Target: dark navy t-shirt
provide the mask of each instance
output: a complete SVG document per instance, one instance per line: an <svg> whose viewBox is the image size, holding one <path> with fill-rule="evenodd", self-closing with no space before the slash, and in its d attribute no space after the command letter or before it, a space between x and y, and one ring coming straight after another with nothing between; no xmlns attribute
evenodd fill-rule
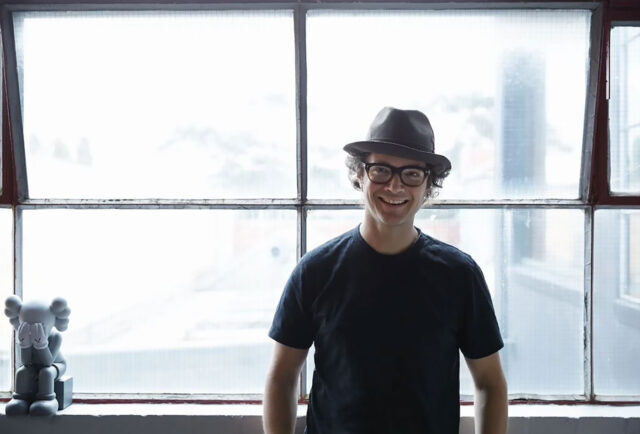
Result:
<svg viewBox="0 0 640 434"><path fill-rule="evenodd" d="M369 247L356 228L307 253L298 263L285 287L269 333L270 338L290 347L306 349L315 343L315 367L307 416L307 433L312 434L429 434L459 433L459 349L468 358L480 358L497 352L503 345L488 289L481 271L471 257L455 248L421 233L417 241L402 253L394 255L381 254Z"/></svg>

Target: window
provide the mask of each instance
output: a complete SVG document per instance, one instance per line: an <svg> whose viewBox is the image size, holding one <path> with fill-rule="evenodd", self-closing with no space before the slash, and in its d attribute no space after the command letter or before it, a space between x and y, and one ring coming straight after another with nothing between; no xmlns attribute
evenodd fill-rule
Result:
<svg viewBox="0 0 640 434"><path fill-rule="evenodd" d="M416 107L428 114L436 135L436 148L451 159L454 168L440 197L444 200L530 199L535 198L578 199L586 90L590 12L582 10L566 11L337 11L313 10L308 13L307 25L309 156L309 198L353 198L349 183L344 183L343 156L335 151L337 143L359 140L381 106ZM335 110L339 100L341 110Z"/></svg>
<svg viewBox="0 0 640 434"><path fill-rule="evenodd" d="M24 234L22 246L23 294L26 300L65 296L73 312L63 347L76 394L158 394L261 395L272 345L266 334L281 290L296 260L296 211L265 205L274 199L296 197L295 86L293 15L292 10L258 10L254 11L131 11L17 12L13 14L29 197L47 203L23 208L22 223ZM231 209L188 205L190 200L236 200ZM94 208L54 206L69 200L94 202ZM144 199L173 201L174 205L163 208L143 206ZM109 200L134 202L131 210L108 206ZM248 197L262 204L249 209L236 203ZM175 206L178 200L188 204L187 209ZM167 376L167 362L175 372Z"/></svg>
<svg viewBox="0 0 640 434"><path fill-rule="evenodd" d="M307 2L170 6L113 6L61 5L45 11L38 7L5 7L6 82L12 142L3 144L3 155L14 155L17 191L0 195L0 286L7 296L13 288L26 299L66 297L73 312L62 344L78 399L260 400L272 345L266 333L286 279L302 254L358 224L361 218L360 195L349 186L342 145L362 138L375 113L384 105L420 109L428 115L435 130L437 151L450 157L454 168L438 195L418 214L416 224L427 233L471 254L485 273L505 342L502 358L512 399L639 401L640 385L634 378L639 353L628 344L640 340L640 182L639 27L626 21L612 26L602 4L554 2L495 7L489 4L435 6L429 3L393 6ZM598 56L610 33L609 173L611 189L599 200L589 195L593 179L608 176L592 169L591 157L608 145L593 119L607 119L604 93L595 91L606 77ZM11 388L11 331L6 320L0 329L0 392ZM301 399L309 392L314 368L312 351L301 379ZM470 401L474 386L464 363L461 367L461 398ZM606 202L623 195L624 204Z"/></svg>
<svg viewBox="0 0 640 434"><path fill-rule="evenodd" d="M635 374L640 353L638 346L628 344L639 340L640 333L640 210L636 205L640 204L640 200L626 202L624 206L598 208L595 213L594 258L594 292L593 303L594 325L593 349L594 353L594 391L597 396L610 400L640 395L640 382ZM609 126L609 181L611 193L619 196L640 195L640 105L637 100L640 95L640 25L614 22L611 31Z"/></svg>
<svg viewBox="0 0 640 434"><path fill-rule="evenodd" d="M437 150L451 158L454 169L439 193L437 209L427 206L417 217L417 225L428 233L471 254L481 266L491 289L506 346L501 355L512 395L550 394L566 396L585 394L583 330L584 298L584 242L585 208L573 206L548 208L511 206L505 209L488 208L489 200L579 199L590 19L590 11L357 11L311 10L307 20L309 159L309 197L330 200L359 197L345 180L344 156L336 145L359 139L381 106L416 107L428 114L435 131ZM311 211L308 218L309 249L357 224L360 212ZM470 398L474 387L464 365L460 391ZM475 201L473 208L449 205L453 201ZM535 320L540 311L548 312L546 321ZM331 102L340 100L342 109L337 111Z"/></svg>
<svg viewBox="0 0 640 434"><path fill-rule="evenodd" d="M13 14L24 124L25 149L30 197L35 198L81 198L104 199L176 198L187 199L268 197L295 197L295 80L292 12L283 11L106 12L27 12Z"/></svg>
<svg viewBox="0 0 640 434"><path fill-rule="evenodd" d="M12 294L13 284L13 270L12 213L10 208L0 207L0 296L3 300ZM9 322L4 320L0 322L0 391L10 390L11 382L11 338L13 329Z"/></svg>
<svg viewBox="0 0 640 434"><path fill-rule="evenodd" d="M295 212L288 210L114 209L28 209L23 212L23 252L24 294L26 298L46 299L63 294L73 310L71 326L64 333L63 351L74 379L74 393L178 393L261 394L272 347L267 331L283 285L295 263ZM168 364L172 373L167 375Z"/></svg>
<svg viewBox="0 0 640 434"><path fill-rule="evenodd" d="M594 275L594 372L595 393L599 395L620 396L637 394L640 389L640 381L635 374L637 370L637 361L640 356L640 348L629 343L638 341L640 333L640 301L637 296L637 278L640 261L638 254L638 248L640 209L602 209L596 211L594 248L595 252Z"/></svg>
<svg viewBox="0 0 640 434"><path fill-rule="evenodd" d="M634 301L640 303L640 220L640 216L636 215L631 215L628 217L629 247L629 251L625 264L628 276L627 281L627 286L623 292L623 295L628 297Z"/></svg>
<svg viewBox="0 0 640 434"><path fill-rule="evenodd" d="M611 190L615 193L638 194L640 190L640 99L636 96L640 94L640 39L640 27L618 26L611 29L611 57L610 140L610 162Z"/></svg>

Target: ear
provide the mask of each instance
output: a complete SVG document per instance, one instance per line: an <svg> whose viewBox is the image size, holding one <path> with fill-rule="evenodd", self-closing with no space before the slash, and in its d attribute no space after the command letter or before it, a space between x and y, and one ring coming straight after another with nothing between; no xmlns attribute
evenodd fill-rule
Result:
<svg viewBox="0 0 640 434"><path fill-rule="evenodd" d="M424 197L423 205L431 198L434 191L433 188L432 176L431 172L429 172L426 179L425 183L426 185Z"/></svg>
<svg viewBox="0 0 640 434"><path fill-rule="evenodd" d="M52 302L50 308L51 312L55 315L55 326L59 331L63 331L67 329L69 321L68 317L70 316L70 309L68 308L66 300L60 297L56 297Z"/></svg>
<svg viewBox="0 0 640 434"><path fill-rule="evenodd" d="M19 315L22 305L21 299L17 295L12 295L7 298L5 302L5 309L4 313L8 318L13 327L17 330L20 324L19 319Z"/></svg>
<svg viewBox="0 0 640 434"><path fill-rule="evenodd" d="M355 179L353 180L354 188L359 191L363 191L363 185L364 181L365 173L364 165L360 164L357 169L355 173Z"/></svg>

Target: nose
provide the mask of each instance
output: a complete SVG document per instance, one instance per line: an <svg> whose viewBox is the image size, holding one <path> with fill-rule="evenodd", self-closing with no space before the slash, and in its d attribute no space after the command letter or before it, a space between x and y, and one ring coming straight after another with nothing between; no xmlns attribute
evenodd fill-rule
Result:
<svg viewBox="0 0 640 434"><path fill-rule="evenodd" d="M396 173L395 172L389 181L388 181L386 185L386 189L392 192L400 191L404 189L404 186L400 178L400 174Z"/></svg>

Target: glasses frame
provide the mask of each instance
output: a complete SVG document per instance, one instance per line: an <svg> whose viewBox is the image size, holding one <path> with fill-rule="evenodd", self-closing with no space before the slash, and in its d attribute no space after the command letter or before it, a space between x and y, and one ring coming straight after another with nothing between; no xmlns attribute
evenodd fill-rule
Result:
<svg viewBox="0 0 640 434"><path fill-rule="evenodd" d="M402 184L409 187L419 187L425 182L428 177L430 173L430 169L420 166L410 165L398 167L392 166L388 164L384 163L374 163L363 163L367 176L372 183L377 184L386 184L392 180L393 176L397 174ZM402 172L408 169L418 170L423 172L425 176L423 180L418 184L415 185L406 183L402 176ZM391 171L391 175L386 181L382 182L374 181L370 175L369 170L374 166L379 166L387 168Z"/></svg>

